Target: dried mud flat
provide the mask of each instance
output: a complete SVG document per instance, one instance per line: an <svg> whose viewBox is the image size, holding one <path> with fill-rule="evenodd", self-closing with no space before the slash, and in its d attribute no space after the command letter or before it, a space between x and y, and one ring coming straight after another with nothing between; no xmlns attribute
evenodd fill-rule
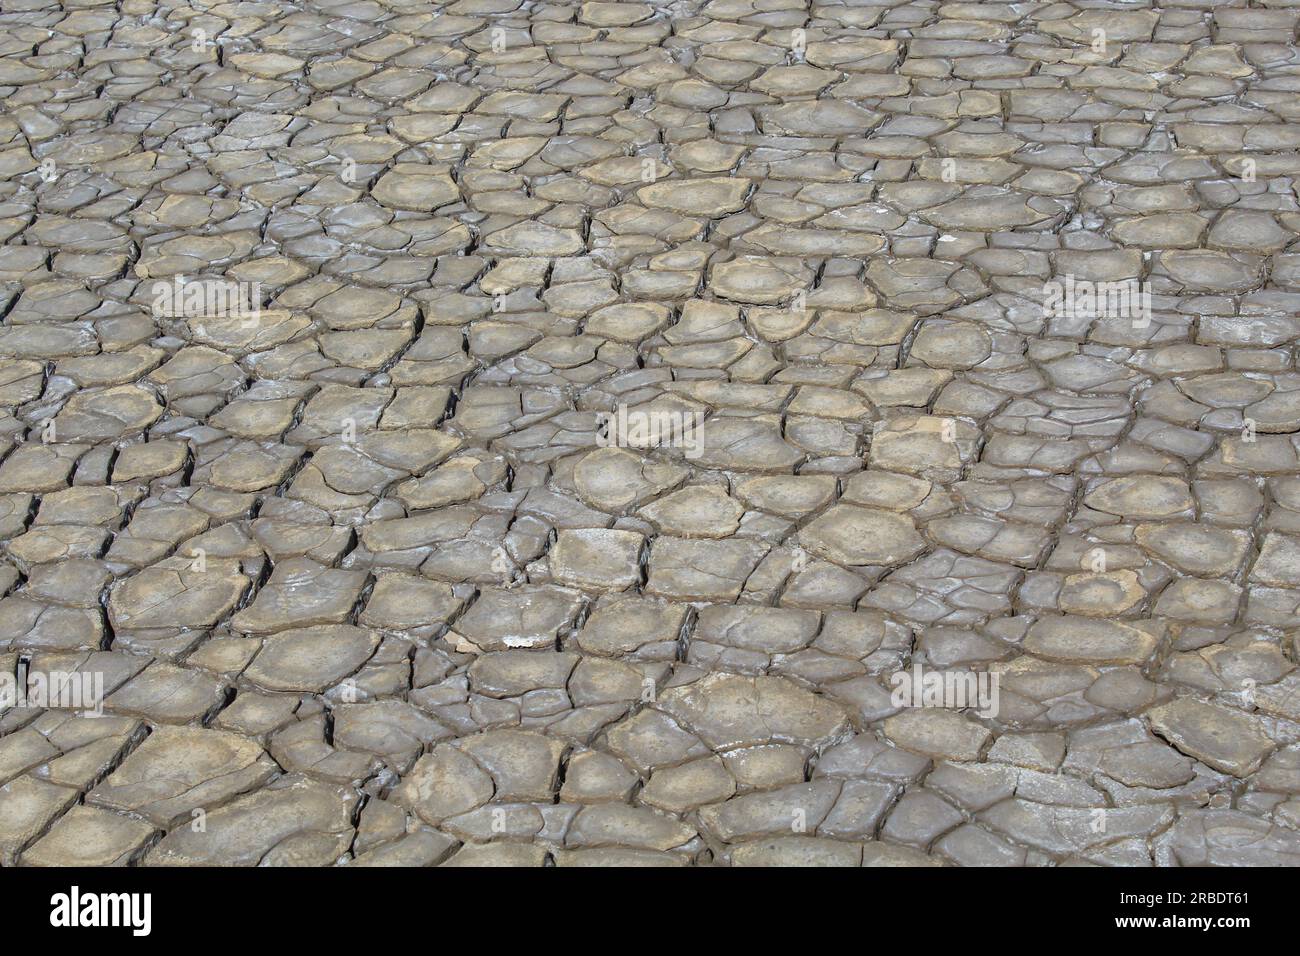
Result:
<svg viewBox="0 0 1300 956"><path fill-rule="evenodd" d="M1155 3L712 2L4 2L0 7L0 669L0 863L28 865L1259 865L1300 864L1300 380L1299 3L1196 0Z"/></svg>

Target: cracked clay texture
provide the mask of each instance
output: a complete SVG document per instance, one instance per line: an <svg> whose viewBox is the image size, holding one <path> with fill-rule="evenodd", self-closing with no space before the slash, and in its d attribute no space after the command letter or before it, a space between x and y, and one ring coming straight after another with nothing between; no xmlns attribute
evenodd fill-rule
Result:
<svg viewBox="0 0 1300 956"><path fill-rule="evenodd" d="M318 0L207 2L5 0L0 5L0 640L0 863L7 865L1300 865L1300 219L1300 4L1294 0L1121 2Z"/></svg>

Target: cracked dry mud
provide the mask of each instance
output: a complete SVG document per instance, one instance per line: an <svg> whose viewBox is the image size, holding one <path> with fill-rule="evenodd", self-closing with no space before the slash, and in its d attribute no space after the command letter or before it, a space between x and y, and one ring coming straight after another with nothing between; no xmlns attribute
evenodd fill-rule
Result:
<svg viewBox="0 0 1300 956"><path fill-rule="evenodd" d="M0 718L0 860L3 864L402 864L1267 865L1300 864L1300 376L1294 366L1300 331L1300 57L1293 0L1045 3L749 0L553 3L511 0L183 3L7 0L0 11L0 540L0 661L5 672L100 674L105 716L13 705ZM998 708L899 706L891 678L914 669L981 673L1001 688ZM597 424L615 410L704 416L698 445L607 447ZM1045 285L1064 281L1142 285L1152 297L1148 316L1051 311ZM255 287L255 309L158 309L159 284Z"/></svg>

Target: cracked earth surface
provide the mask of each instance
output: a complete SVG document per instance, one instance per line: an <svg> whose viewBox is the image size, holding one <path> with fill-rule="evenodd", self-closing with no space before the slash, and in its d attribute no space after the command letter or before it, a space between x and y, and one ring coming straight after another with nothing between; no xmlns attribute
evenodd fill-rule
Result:
<svg viewBox="0 0 1300 956"><path fill-rule="evenodd" d="M1300 62L1296 2L1021 3L759 0L551 3L510 0L193 3L6 0L0 7L0 540L0 670L103 675L105 716L13 705L0 718L0 863L403 864L1267 865L1300 863L1300 378L1295 369L1300 303ZM899 706L892 678L915 669L997 678L998 708ZM705 416L699 445L609 447L597 425L615 410ZM1141 284L1152 296L1149 316L1049 310L1043 289L1063 280ZM159 309L157 288L191 281L258 288L258 309Z"/></svg>

